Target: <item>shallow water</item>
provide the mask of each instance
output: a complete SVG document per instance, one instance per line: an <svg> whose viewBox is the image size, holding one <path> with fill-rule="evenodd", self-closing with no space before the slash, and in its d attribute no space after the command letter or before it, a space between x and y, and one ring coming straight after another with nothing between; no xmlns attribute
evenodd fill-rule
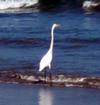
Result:
<svg viewBox="0 0 100 105"><path fill-rule="evenodd" d="M18 13L1 13L0 16L0 66L0 70L28 70L38 70L38 65L41 58L46 52L48 50L50 42L50 33L51 27L53 23L57 23L61 24L61 27L55 30L55 38L53 56L54 56L52 65L52 69L51 71L57 72L59 71L71 73L82 73L96 75L100 75L100 70L99 72L100 66L99 67L100 57L100 20L100 14L98 13L91 14L87 14L83 11L79 9L67 9L63 8L65 9L60 9L52 11L46 12L41 11L41 12Z"/></svg>
<svg viewBox="0 0 100 105"><path fill-rule="evenodd" d="M80 73L90 75L96 75L100 76L100 70L99 72L100 66L99 67L100 57L100 21L100 15L99 13L87 14L83 11L79 9L67 9L63 9L46 12L40 11L36 12L22 13L1 13L0 16L0 70L33 70L37 71L38 69L38 65L41 58L46 52L48 50L50 42L50 30L53 23L60 23L61 27L55 30L54 56L52 64L52 72L57 72L76 73ZM20 85L4 84L0 84L0 105L99 105L100 103L100 90L84 88L55 88L51 87L51 88L35 86Z"/></svg>
<svg viewBox="0 0 100 105"><path fill-rule="evenodd" d="M85 89L73 88L75 89L71 88L49 88L43 87L39 88L38 86L34 87L35 86L18 85L6 84L0 84L0 104L3 105L67 105L65 104L70 105L99 105L100 103L99 96L100 98L100 92L99 90L91 89Z"/></svg>

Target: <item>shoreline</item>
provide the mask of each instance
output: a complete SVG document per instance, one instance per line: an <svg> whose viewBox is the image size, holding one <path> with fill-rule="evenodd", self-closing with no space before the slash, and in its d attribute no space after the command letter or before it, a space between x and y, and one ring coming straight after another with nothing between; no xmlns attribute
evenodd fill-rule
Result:
<svg viewBox="0 0 100 105"><path fill-rule="evenodd" d="M91 88L100 89L100 77L92 76L84 76L77 74L79 75L71 74L61 74L63 73L52 75L47 75L46 78L46 80L42 73L40 74L33 72L25 72L9 71L0 71L0 83L5 83L20 84L32 85L36 85L54 87L72 87L87 88Z"/></svg>

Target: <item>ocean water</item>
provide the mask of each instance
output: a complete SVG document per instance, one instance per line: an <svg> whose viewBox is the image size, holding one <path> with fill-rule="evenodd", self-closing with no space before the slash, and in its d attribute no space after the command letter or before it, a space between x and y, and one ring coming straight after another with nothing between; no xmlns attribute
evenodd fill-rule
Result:
<svg viewBox="0 0 100 105"><path fill-rule="evenodd" d="M0 84L0 105L99 105L100 103L100 90L91 89L75 88L53 88L41 87L41 88L37 86L36 87L32 86L20 85L4 84Z"/></svg>
<svg viewBox="0 0 100 105"><path fill-rule="evenodd" d="M83 73L91 75L100 75L100 22L100 14L98 13L88 14L82 10L80 9L68 9L66 8L62 9L58 9L57 7L57 9L49 11L35 11L27 13L0 13L0 66L0 70L27 70L38 71L39 65L40 60L45 53L46 53L49 48L51 35L50 36L51 31L51 27L53 23L57 23L61 24L61 27L57 28L54 33L55 40L54 41L53 59L51 72L56 72L77 73Z"/></svg>
<svg viewBox="0 0 100 105"><path fill-rule="evenodd" d="M61 9L57 9L49 11L40 11L38 10L32 11L25 13L26 11L22 13L15 12L13 13L0 13L0 70L13 70L22 71L20 70L37 71L38 73L39 63L39 62L42 57L47 51L49 47L50 43L50 37L51 27L53 23L57 23L61 24L61 27L57 28L55 31L55 37L53 55L53 59L51 72L56 72L77 73L89 75L93 75L100 76L100 63L99 65L100 59L100 14L95 12L96 13L88 14L80 9L70 9L65 8ZM69 88L45 87L22 85L4 84L0 84L0 105L99 105L100 103L100 90L85 88Z"/></svg>

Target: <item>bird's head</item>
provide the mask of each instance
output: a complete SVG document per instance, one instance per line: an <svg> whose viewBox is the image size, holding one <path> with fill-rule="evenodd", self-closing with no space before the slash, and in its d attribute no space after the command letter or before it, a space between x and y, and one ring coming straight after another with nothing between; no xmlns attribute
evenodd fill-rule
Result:
<svg viewBox="0 0 100 105"><path fill-rule="evenodd" d="M60 24L54 23L52 27L54 28L59 27L60 27Z"/></svg>

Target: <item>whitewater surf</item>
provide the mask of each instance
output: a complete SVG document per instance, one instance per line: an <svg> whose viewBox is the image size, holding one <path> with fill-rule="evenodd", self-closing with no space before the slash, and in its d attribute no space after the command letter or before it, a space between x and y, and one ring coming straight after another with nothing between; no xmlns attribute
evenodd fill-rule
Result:
<svg viewBox="0 0 100 105"><path fill-rule="evenodd" d="M0 0L0 10L9 10L14 9L12 10L17 9L22 9L34 7L37 3L38 5L39 0Z"/></svg>

